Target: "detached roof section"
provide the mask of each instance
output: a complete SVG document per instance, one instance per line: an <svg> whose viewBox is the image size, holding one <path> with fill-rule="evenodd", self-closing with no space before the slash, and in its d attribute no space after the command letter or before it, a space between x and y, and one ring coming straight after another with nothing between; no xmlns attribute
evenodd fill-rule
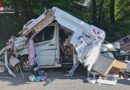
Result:
<svg viewBox="0 0 130 90"><path fill-rule="evenodd" d="M49 24L54 21L55 17L54 16L54 12L51 10L50 9L47 13L46 10L43 14L36 19L32 19L26 23L23 27L23 28L18 34L22 35L23 36L29 35L28 34L29 32L34 31L38 33L38 32Z"/></svg>
<svg viewBox="0 0 130 90"><path fill-rule="evenodd" d="M78 30L82 30L84 32L88 35L96 35L94 34L92 29L98 29L98 31L100 30L100 35L102 32L104 37L104 32L102 30L92 25L90 25L79 19L75 17L60 9L56 7L53 7L53 8L47 11L46 11L40 16L36 19L32 19L24 25L23 30L22 30L18 33L24 36L29 35L27 34L33 30L37 32L38 32L43 28L55 20L62 26L74 32Z"/></svg>

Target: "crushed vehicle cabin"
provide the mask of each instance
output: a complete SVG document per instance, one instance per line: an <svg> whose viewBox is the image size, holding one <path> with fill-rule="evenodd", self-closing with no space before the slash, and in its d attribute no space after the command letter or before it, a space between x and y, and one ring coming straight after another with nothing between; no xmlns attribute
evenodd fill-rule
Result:
<svg viewBox="0 0 130 90"><path fill-rule="evenodd" d="M22 30L19 33L20 37L14 37L14 36L10 38L7 44L7 46L0 51L0 56L3 57L3 55L6 62L6 66L10 74L11 73L12 73L8 66L7 56L11 51L11 57L9 61L12 66L14 66L21 61L23 70L28 71L32 68L29 64L29 57L30 55L31 59L35 59L36 65L40 68L52 68L61 67L65 65L73 65L72 69L70 71L69 75L72 76L79 63L80 63L86 67L88 71L91 71L93 65L96 61L98 57L100 54L100 49L103 42L105 38L105 32L96 26L90 25L71 15L60 9L56 7L53 7L53 8L46 11L40 16L36 19L32 19L24 25ZM30 39L31 40L33 41L31 43Z"/></svg>

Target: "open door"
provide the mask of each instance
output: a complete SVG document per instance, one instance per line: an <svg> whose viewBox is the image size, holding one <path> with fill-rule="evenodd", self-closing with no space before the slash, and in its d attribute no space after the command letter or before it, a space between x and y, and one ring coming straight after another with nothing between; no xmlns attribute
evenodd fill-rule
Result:
<svg viewBox="0 0 130 90"><path fill-rule="evenodd" d="M55 65L56 53L57 49L58 51L56 41L57 41L56 38L56 25L50 25L46 27L42 30L33 38L35 45L34 44L35 48L36 56L37 64L40 66L44 66L42 65L47 66L51 66Z"/></svg>

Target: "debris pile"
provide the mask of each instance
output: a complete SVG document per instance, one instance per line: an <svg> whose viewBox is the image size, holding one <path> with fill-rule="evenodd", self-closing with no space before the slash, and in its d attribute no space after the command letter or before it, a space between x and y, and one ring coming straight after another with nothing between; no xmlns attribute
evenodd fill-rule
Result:
<svg viewBox="0 0 130 90"><path fill-rule="evenodd" d="M32 75L31 75L27 78L32 82L36 82L45 81L48 76L45 71L41 70L40 69L36 67L36 68L33 69L33 71Z"/></svg>
<svg viewBox="0 0 130 90"><path fill-rule="evenodd" d="M93 66L92 70L94 70L89 72L88 71L88 76L87 78L88 82L93 83L97 83L95 82L102 84L116 85L117 81L118 80L122 78L124 79L125 78L129 78L130 72L129 70L130 66L129 67L130 62L129 64L130 61L125 62L122 60L118 60L114 57L116 57L116 55L121 55L122 53L120 49L120 44L119 42L115 42L114 44L107 43L102 45L101 49L101 53L97 60Z"/></svg>

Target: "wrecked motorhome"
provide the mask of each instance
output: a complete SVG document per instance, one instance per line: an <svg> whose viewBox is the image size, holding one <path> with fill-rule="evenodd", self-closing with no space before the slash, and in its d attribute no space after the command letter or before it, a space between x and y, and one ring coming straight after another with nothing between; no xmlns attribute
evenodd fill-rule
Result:
<svg viewBox="0 0 130 90"><path fill-rule="evenodd" d="M11 70L9 67L10 64L14 68L17 64L21 63L21 68L26 71L28 71L32 69L30 68L37 65L38 68L54 68L66 66L72 66L72 68L69 73L69 76L73 76L75 70L78 66L80 62L84 67L85 67L87 71L89 71L93 70L104 76L107 76L110 70L114 67L118 68L118 66L114 64L117 63L115 59L107 57L101 54L100 50L103 42L105 38L105 32L96 26L90 25L75 17L71 15L56 7L53 7L53 8L46 11L40 16L36 19L32 19L24 25L22 30L19 33L19 37L15 37L13 36L8 40L7 45L7 46L0 51L1 60L2 59L6 60L5 61L5 65L11 75L15 76L15 75ZM126 69L126 65L124 62L125 67ZM11 57L6 57L9 55ZM103 65L103 69L101 65Z"/></svg>
<svg viewBox="0 0 130 90"><path fill-rule="evenodd" d="M26 63L23 60L23 67L25 70L30 70L29 66L25 65L24 67L24 64L27 64L27 62L29 54L29 40L33 40L35 52L35 60L39 68L46 68L61 67L66 64L73 64L73 72L78 65L80 63L87 67L88 71L90 71L93 65L100 53L100 48L105 37L105 32L102 30L92 25L90 25L65 12L60 9L56 7L53 7L53 8L49 10L44 12L41 16L36 19L32 19L24 25L23 29L19 32L20 36L18 37L11 37L8 42L6 47L4 48L0 51L0 55L4 55L5 57L5 53L11 52L13 57L17 59L16 61L10 60L11 61L15 62L10 64L14 66L15 66L16 62L18 63L23 57L25 61L26 59Z"/></svg>

